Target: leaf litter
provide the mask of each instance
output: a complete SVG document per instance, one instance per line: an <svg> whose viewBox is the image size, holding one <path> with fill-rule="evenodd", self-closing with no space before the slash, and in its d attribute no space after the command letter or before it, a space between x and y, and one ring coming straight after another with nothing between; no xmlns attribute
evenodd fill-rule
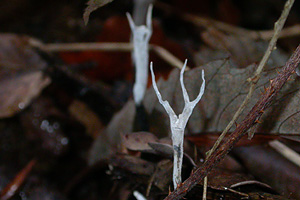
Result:
<svg viewBox="0 0 300 200"><path fill-rule="evenodd" d="M26 108L32 101L35 98L39 95L41 91L51 83L51 79L42 72L45 68L46 64L28 43L29 38L24 36L20 36L12 34L0 34L0 73L0 118L5 118L10 117Z"/></svg>
<svg viewBox="0 0 300 200"><path fill-rule="evenodd" d="M98 137L95 141L87 156L90 164L94 167L104 160L108 166L113 166L112 177L119 181L128 175L130 182L140 187L136 191L144 192L146 185L149 193L160 194L162 198L166 196L171 180L172 164L166 157L170 157L172 149L169 142L162 138L170 135L168 124L168 118L159 104L151 87L147 92L143 103L148 115L150 132L134 132L134 118L136 114L133 101L129 101L113 118L104 130L99 131L95 129L103 129L103 125L92 112L96 125L92 125L82 115L90 115L91 111L82 102L81 106L70 107L73 117L85 126L90 137ZM251 77L256 66L252 63L260 59L266 46L266 42L253 40L246 37L238 37L212 29L200 34L207 47L201 47L200 51L193 54L197 67L185 72L185 81L186 87L192 99L198 94L200 85L200 70L204 68L208 82L207 91L204 95L203 100L195 109L188 124L187 134L192 137L202 137L197 133L220 133L231 119L233 114L247 93L249 85L247 78ZM299 134L298 126L299 110L297 104L299 98L298 77L294 76L285 86L278 97L273 103L272 108L265 112L262 124L258 125L254 131L264 134L271 134L275 135L282 134ZM35 68L14 70L13 67L9 69L8 73L1 68L1 81L8 74L20 87L25 81L41 87L36 88L32 92L24 93L28 98L26 106L30 105L33 101L50 82L43 84L43 79L49 79L42 71L45 65L43 61ZM242 173L225 171L222 169L218 169L209 176L209 186L210 192L214 190L222 190L221 196L225 194L226 189L233 185L251 185L253 180ZM159 79L158 87L165 99L169 101L176 113L180 113L183 108L182 96L178 78L179 70L173 70L167 80ZM284 64L286 57L281 51L275 51L267 69L263 74L249 105L243 113L241 118L245 115L264 91L264 86L268 83L270 78L275 77L279 68ZM264 188L255 193L250 190L244 190L237 186L232 193L226 194L229 199L238 199L243 196L242 192L246 192L249 197L258 199L265 197L282 199L274 193ZM202 147L210 147L212 138L208 138L208 145L205 141L196 142L190 139L198 148L196 152L203 155L197 157L195 152L191 151L191 143L184 148L189 149L187 157L197 165L202 165L198 158L203 158L204 152L199 152ZM184 171L187 178L194 168L187 166L192 163L184 162ZM39 56L31 54L25 61L38 60L33 66L39 63ZM10 114L6 111L5 117L13 117L22 110L13 109ZM21 65L18 63L13 63L19 59L13 59L6 62L13 66ZM261 140L256 134L253 139L258 138L258 142L254 141L251 145L261 145ZM122 191L132 192L128 184L124 184ZM95 7L87 11L88 15L101 4L96 5L89 4ZM263 174L259 174L256 178L265 180ZM241 156L250 162L254 162L247 156ZM131 178L145 176L132 182ZM141 154L132 154L128 151L137 151ZM4 90L5 94L9 94L9 90ZM25 51L19 55L27 55ZM257 174L250 169L251 174ZM201 194L201 189L195 189ZM282 191L271 184L278 191ZM13 86L12 91L17 91ZM271 158L263 158L267 161ZM82 112L81 108L86 108ZM24 113L23 120L26 116Z"/></svg>
<svg viewBox="0 0 300 200"><path fill-rule="evenodd" d="M203 97L205 100L200 103L195 109L188 124L188 133L192 135L203 132L221 132L230 120L247 93L249 85L247 81L255 69L255 65L251 65L246 68L237 68L231 65L229 59L224 59L211 62L205 65L187 71L185 77L185 82L187 90L193 99L198 94L200 85L201 74L201 70L204 69L206 73L207 85L206 92ZM294 120L286 120L292 117L297 120L299 87L297 83L298 78L294 76L295 81L289 81L281 91L278 99L274 102L272 107L266 112L263 118L263 123L257 127L257 131L262 134L275 134L270 136L269 140L276 139L278 134L299 134L299 123ZM155 99L155 94L152 88L149 88L145 96L144 103L145 108L148 113L150 125L150 129L156 135L164 135L168 130L168 116L164 113L163 109ZM182 97L178 78L179 70L175 69L170 75L168 80L165 81L161 79L158 84L163 97L169 101L171 105L178 114L183 107ZM269 69L263 73L252 98L251 101L242 114L241 118L244 116L259 98L264 89L264 85L269 82L270 77L274 77L277 73L277 68ZM132 110L128 110L122 109L119 114L122 113L123 117L119 116L118 120L112 122L116 123L110 127L117 127L123 124L123 130L131 131L133 119L124 124L123 118L129 119L128 116L133 116ZM214 188L211 181L215 180L212 175L209 180L209 187ZM280 101L286 100L287 104L281 104ZM291 98L285 98L286 94L290 94ZM264 123L271 124L273 126L265 126ZM230 187L227 185L223 184L223 187ZM157 143L149 143L150 146ZM280 105L285 105L283 109ZM99 152L94 154L99 156ZM293 122L289 126L289 122ZM156 130L160 130L156 134ZM285 112L284 108L288 109ZM248 142L251 146L251 141ZM220 186L223 183L219 182ZM268 140L263 142L265 144ZM170 152L172 152L171 145Z"/></svg>

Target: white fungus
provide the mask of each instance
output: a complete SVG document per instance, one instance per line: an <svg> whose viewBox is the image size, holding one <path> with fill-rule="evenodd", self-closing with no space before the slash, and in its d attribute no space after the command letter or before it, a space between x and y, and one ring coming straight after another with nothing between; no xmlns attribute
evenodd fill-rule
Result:
<svg viewBox="0 0 300 200"><path fill-rule="evenodd" d="M201 86L200 91L197 97L194 101L190 101L188 94L184 85L183 77L185 68L186 68L187 61L186 59L184 65L181 70L180 75L180 82L183 94L185 105L182 113L177 116L171 107L168 101L163 101L160 93L157 87L155 80L155 76L153 70L153 65L151 61L150 66L150 71L151 69L153 87L157 96L159 101L165 109L170 119L170 124L172 136L173 149L174 153L173 174L173 182L175 190L180 183L181 185L181 172L183 157L183 149L184 131L189 118L191 115L194 108L201 98L204 93L205 86L204 71L202 69L202 79L203 81Z"/></svg>
<svg viewBox="0 0 300 200"><path fill-rule="evenodd" d="M135 77L135 81L133 89L133 93L135 104L140 105L144 97L147 86L148 78L148 74L149 52L149 41L152 34L152 13L153 5L151 4L148 9L146 23L146 25L136 26L130 14L126 13L130 26L131 30L133 34L133 43L134 47L133 58L135 66L136 73Z"/></svg>

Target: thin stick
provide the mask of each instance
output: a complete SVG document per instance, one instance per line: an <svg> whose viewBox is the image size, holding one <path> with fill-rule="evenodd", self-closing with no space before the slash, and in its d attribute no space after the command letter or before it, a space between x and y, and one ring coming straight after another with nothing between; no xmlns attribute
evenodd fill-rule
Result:
<svg viewBox="0 0 300 200"><path fill-rule="evenodd" d="M300 167L300 155L296 152L284 144L278 141L279 140L275 140L270 142L269 141L269 145L278 152L282 155L287 159L294 163L295 164L299 167Z"/></svg>
<svg viewBox="0 0 300 200"><path fill-rule="evenodd" d="M298 24L293 26L292 26L282 29L282 30L279 35L279 38L286 38L290 37L299 36L300 34L300 25ZM261 31L255 32L257 31L251 31L248 36L254 39L260 39L267 40L271 39L274 33L274 30L269 30L265 31Z"/></svg>
<svg viewBox="0 0 300 200"><path fill-rule="evenodd" d="M297 48L276 78L270 81L270 83L265 92L251 110L240 124L238 124L236 128L225 142L215 151L211 155L204 163L203 165L196 170L193 174L164 200L173 200L180 199L207 175L211 170L215 166L224 158L235 145L246 133L251 127L255 125L262 115L265 109L269 108L272 102L275 98L280 90L287 81L292 74L295 73L295 70L300 62L300 44Z"/></svg>
<svg viewBox="0 0 300 200"><path fill-rule="evenodd" d="M51 52L67 52L72 51L70 52L87 51L96 51L119 52L131 52L133 49L133 45L130 43L114 42L116 43L101 43L97 42L93 43L61 43L45 44L35 39L31 38L29 42L33 47L38 48L44 51ZM183 65L183 62L182 62L175 56L163 47L156 45L152 45L150 44L148 49L153 51L160 57L169 64L174 67L181 69ZM188 65L185 69L189 69Z"/></svg>
<svg viewBox="0 0 300 200"><path fill-rule="evenodd" d="M207 175L204 179L203 189L203 193L202 200L206 200L207 198L207 188L208 180Z"/></svg>
<svg viewBox="0 0 300 200"><path fill-rule="evenodd" d="M213 27L224 32L234 35L243 36L256 40L260 39L265 40L269 40L273 37L274 33L274 30L259 30L261 31L251 30L235 26L219 21L187 13L177 10L171 6L165 3L160 2L156 2L156 7L159 8L170 11L171 10L177 14L184 19L192 23L196 26L201 27L203 27L207 29ZM298 36L300 35L300 24L295 24L297 25L291 26L282 30L279 35L279 38L284 38Z"/></svg>

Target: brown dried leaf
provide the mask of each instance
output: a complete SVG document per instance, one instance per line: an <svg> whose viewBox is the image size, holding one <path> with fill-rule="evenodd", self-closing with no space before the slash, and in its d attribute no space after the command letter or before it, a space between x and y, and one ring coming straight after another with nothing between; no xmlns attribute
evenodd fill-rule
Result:
<svg viewBox="0 0 300 200"><path fill-rule="evenodd" d="M246 68L240 69L232 66L229 60L225 59L212 62L186 72L184 79L185 83L190 99L194 99L198 93L201 86L201 70L205 69L205 76L207 83L204 95L200 102L195 108L191 116L187 127L191 133L208 132L221 132L229 122L240 105L247 95L249 88L248 78L251 77L256 68L255 65L251 65ZM300 108L298 104L300 97L300 78L295 76L282 88L277 99L271 108L266 111L262 118L263 123L258 126L258 132L265 133L300 133L300 121L298 120L300 112ZM167 115L157 100L153 100L154 93L152 87L145 97L144 106L153 121L150 125L160 130L168 130L170 135L169 120ZM178 80L172 76L166 81L162 81L158 87L161 91L162 96L164 100L168 100L176 113L181 113L184 105L180 84ZM260 97L262 92L264 92L264 86L268 84L270 78L277 76L277 67L263 72L252 98L240 118L241 120L257 101ZM154 123L159 123L158 127ZM155 134L157 132L150 130ZM177 69L173 70L178 73ZM155 122L156 117L159 119Z"/></svg>
<svg viewBox="0 0 300 200"><path fill-rule="evenodd" d="M114 0L89 0L87 3L88 6L86 8L84 12L83 17L85 25L87 25L87 22L88 24L90 14L97 9L113 1Z"/></svg>
<svg viewBox="0 0 300 200"><path fill-rule="evenodd" d="M148 143L157 142L158 140L158 138L154 135L152 133L146 132L135 132L133 133L127 133L122 135L123 137L123 142L126 148L130 150L137 151L142 151L149 150L153 149L148 145Z"/></svg>
<svg viewBox="0 0 300 200"><path fill-rule="evenodd" d="M149 145L157 154L165 156L171 158L173 157L173 149L172 145L162 143L158 143L154 142L155 143L149 143ZM192 158L187 154L185 153L183 154L184 158L184 162L187 161L193 166L196 167L196 165Z"/></svg>
<svg viewBox="0 0 300 200"><path fill-rule="evenodd" d="M50 84L50 78L46 77L45 78L41 71L33 72L17 76L0 81L0 118L10 117L27 107L34 98L37 97L42 90L44 88Z"/></svg>
<svg viewBox="0 0 300 200"><path fill-rule="evenodd" d="M205 69L205 78L207 82L204 95L201 100L195 108L188 122L187 129L192 134L203 132L221 132L230 121L249 91L249 83L247 79L252 76L256 69L256 65L251 65L245 68L237 68L231 65L229 58L208 63L200 67L195 68L186 72L184 79L185 85L191 100L195 99L198 94L202 83L201 81L202 69ZM274 105L265 112L262 118L263 123L258 126L258 132L263 133L300 133L300 122L297 117L300 113L300 108L298 104L300 97L300 78L296 76L282 88ZM146 93L143 103L146 111L148 115L150 131L159 138L171 135L170 130L169 118L161 104L158 102L157 97L152 87ZM134 104L131 100L114 118L109 125L107 129L107 137L114 138L107 140L101 139L104 146L111 145L115 148L120 142L119 133L128 133L132 131L133 120L135 115L135 109ZM177 114L182 112L184 104L181 88L179 81L179 70L174 68L167 81L161 80L158 81L158 87L162 95L163 100L168 100L173 109ZM267 71L263 72L252 98L239 119L243 119L264 91L264 86L269 83L269 79L276 76L278 68L269 68ZM99 151L95 151L95 156L104 155Z"/></svg>
<svg viewBox="0 0 300 200"><path fill-rule="evenodd" d="M70 106L69 105L69 110L72 116L76 118L78 121L84 125L88 134L89 135L95 139L96 139L100 132L103 128L104 126L103 124L97 115L85 104L84 103L77 100L74 100Z"/></svg>
<svg viewBox="0 0 300 200"><path fill-rule="evenodd" d="M248 147L240 147L235 149L234 153L248 170L252 174L271 186L276 190L288 197L299 199L300 197L299 184L300 186L300 168L295 165L282 156L277 152L271 148L260 146L250 146Z"/></svg>
<svg viewBox="0 0 300 200"><path fill-rule="evenodd" d="M31 148L32 148L41 153L43 152L47 152L47 155L51 155L58 156L62 155L66 152L69 147L70 138L66 135L64 130L67 130L75 135L76 133L72 128L80 130L80 126L75 128L73 123L71 129L67 124L69 123L67 119L69 118L60 110L58 109L52 99L42 96L37 98L31 106L23 112L19 116L21 124L27 139L30 141Z"/></svg>
<svg viewBox="0 0 300 200"><path fill-rule="evenodd" d="M29 37L12 34L0 34L0 79L8 78L13 76L17 73L40 70L45 69L46 65L46 62L42 60L38 54L35 51L28 43Z"/></svg>
<svg viewBox="0 0 300 200"><path fill-rule="evenodd" d="M123 109L116 113L104 131L102 135L101 133L94 142L90 150L90 152L88 158L89 164L93 164L99 160L107 158L120 149L122 142L121 134L125 133L129 133L132 132L135 113L135 104L133 101L129 101L123 108Z"/></svg>
<svg viewBox="0 0 300 200"><path fill-rule="evenodd" d="M253 178L243 173L236 172L220 169L217 168L210 173L208 177L208 186L214 189L223 190L227 190L224 188L230 188L230 186L236 184L240 182L248 181L249 180L253 180Z"/></svg>
<svg viewBox="0 0 300 200"><path fill-rule="evenodd" d="M46 64L28 43L29 37L21 36L13 34L0 34L0 118L13 116L13 115L26 107L30 103L32 99L39 95L43 88L47 86L50 82L50 78L44 76L40 70L44 69L46 66Z"/></svg>
<svg viewBox="0 0 300 200"><path fill-rule="evenodd" d="M168 190L169 187L171 183L173 164L170 160L163 160L159 162L156 167L155 173L153 174L154 178L153 182L155 186L157 186L160 190L164 191Z"/></svg>
<svg viewBox="0 0 300 200"><path fill-rule="evenodd" d="M145 175L150 176L154 173L155 169L155 164L139 158L133 156L127 155L118 155L111 157L109 160L109 164L110 164L114 167L125 170L133 174L141 175Z"/></svg>
<svg viewBox="0 0 300 200"><path fill-rule="evenodd" d="M261 59L265 52L268 46L268 42L261 40L255 40L246 36L240 35L241 36L226 34L213 27L201 33L201 37L208 46L202 47L198 53L197 52L195 58L198 62L198 64L202 63L206 63L213 60L230 57L234 63L237 67L242 68L246 67L251 64L257 62ZM268 65L274 65L279 66L284 65L288 57L282 51L278 50L272 53L269 60Z"/></svg>

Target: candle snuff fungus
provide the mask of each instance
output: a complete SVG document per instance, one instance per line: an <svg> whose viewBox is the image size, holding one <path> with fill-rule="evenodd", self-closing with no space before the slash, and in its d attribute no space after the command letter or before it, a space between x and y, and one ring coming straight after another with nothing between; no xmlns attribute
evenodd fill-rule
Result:
<svg viewBox="0 0 300 200"><path fill-rule="evenodd" d="M153 87L160 103L162 105L169 116L170 121L170 125L172 137L172 143L174 155L173 170L173 181L175 190L180 183L181 185L181 172L183 157L183 149L184 131L189 118L192 114L193 110L202 97L204 93L205 85L204 70L202 70L202 79L203 81L198 95L194 101L190 101L187 91L185 87L183 77L185 69L187 64L187 60L186 59L180 74L180 83L182 91L185 104L182 113L177 116L167 100L163 100L155 81L155 76L153 70L153 62L150 63L150 67L152 78Z"/></svg>
<svg viewBox="0 0 300 200"><path fill-rule="evenodd" d="M136 73L135 77L135 81L133 89L133 94L136 105L140 105L144 97L147 86L148 76L149 51L149 41L152 34L152 12L153 6L151 3L148 9L146 21L146 25L136 26L130 14L126 13L129 23L133 36L133 44L134 48L133 53L133 58L135 66Z"/></svg>

